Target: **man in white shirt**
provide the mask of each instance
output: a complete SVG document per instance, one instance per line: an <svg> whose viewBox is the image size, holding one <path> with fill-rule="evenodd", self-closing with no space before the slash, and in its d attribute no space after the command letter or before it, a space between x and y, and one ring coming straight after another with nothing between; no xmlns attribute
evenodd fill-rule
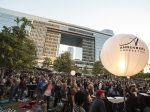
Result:
<svg viewBox="0 0 150 112"><path fill-rule="evenodd" d="M99 90L101 90L102 86L102 82L100 80L99 86Z"/></svg>

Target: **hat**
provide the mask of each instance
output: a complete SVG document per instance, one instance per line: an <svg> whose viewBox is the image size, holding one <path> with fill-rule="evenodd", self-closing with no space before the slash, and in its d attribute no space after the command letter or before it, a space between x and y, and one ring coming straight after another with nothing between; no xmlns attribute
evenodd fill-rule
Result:
<svg viewBox="0 0 150 112"><path fill-rule="evenodd" d="M102 93L105 93L105 90L97 90L96 92L96 96L100 96Z"/></svg>

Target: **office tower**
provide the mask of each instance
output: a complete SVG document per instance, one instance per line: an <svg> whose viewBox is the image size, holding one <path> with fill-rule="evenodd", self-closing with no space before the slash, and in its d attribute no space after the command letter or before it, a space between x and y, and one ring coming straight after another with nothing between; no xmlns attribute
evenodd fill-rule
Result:
<svg viewBox="0 0 150 112"><path fill-rule="evenodd" d="M30 20L31 20L34 27L33 29L30 27L25 28L28 30L30 35L30 39L33 39L36 45L38 60L40 67L45 57L49 57L54 61L59 54L60 46L62 45L66 45L69 47L69 51L72 53L72 57L74 54L74 60L77 66L81 67L86 66L90 68L91 68L94 62L100 60L100 52L103 45L106 40L114 35L112 30L108 30L108 29L100 31L95 30L76 25L71 24L45 18L32 15L14 11L2 8L0 8L0 30L2 30L4 25L8 27L16 25L17 24L13 21L17 18L16 17L20 18L25 17ZM74 48L73 49L77 48L77 50L73 50L70 48ZM77 52L78 49L81 52ZM76 58L77 56L78 54L78 58Z"/></svg>

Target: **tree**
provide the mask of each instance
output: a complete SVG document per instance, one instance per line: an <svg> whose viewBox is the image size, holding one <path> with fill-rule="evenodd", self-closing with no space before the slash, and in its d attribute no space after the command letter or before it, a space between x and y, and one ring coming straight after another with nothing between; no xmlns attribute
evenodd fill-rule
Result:
<svg viewBox="0 0 150 112"><path fill-rule="evenodd" d="M85 66L82 72L82 73L87 74L89 73L87 66Z"/></svg>
<svg viewBox="0 0 150 112"><path fill-rule="evenodd" d="M92 73L95 75L102 74L103 70L103 66L101 62L102 61L97 61L93 64Z"/></svg>
<svg viewBox="0 0 150 112"><path fill-rule="evenodd" d="M114 75L108 71L104 66L103 68L103 75L106 75L110 77L114 77Z"/></svg>
<svg viewBox="0 0 150 112"><path fill-rule="evenodd" d="M61 72L70 73L71 71L72 70L73 70L74 63L71 59L71 56L69 52L65 52L65 53L60 54L60 56L56 58L56 61L55 59L53 64L54 70L55 70L59 72Z"/></svg>
<svg viewBox="0 0 150 112"><path fill-rule="evenodd" d="M43 68L49 68L52 63L52 60L50 58L46 57L45 57L43 62L42 65Z"/></svg>
<svg viewBox="0 0 150 112"><path fill-rule="evenodd" d="M34 40L29 39L28 31L25 28L29 26L32 27L31 21L29 21L25 18L24 17L21 19L18 18L15 20L17 24L16 26L9 27L3 26L3 30L0 33L0 53L0 67L4 68L5 69L13 70L20 69L18 70L24 69L22 70L28 69L32 69L35 64L36 58L37 60L36 53L36 47L33 41Z"/></svg>
<svg viewBox="0 0 150 112"><path fill-rule="evenodd" d="M78 72L82 72L81 71L77 65L74 65L73 68L74 71L75 69L76 73Z"/></svg>

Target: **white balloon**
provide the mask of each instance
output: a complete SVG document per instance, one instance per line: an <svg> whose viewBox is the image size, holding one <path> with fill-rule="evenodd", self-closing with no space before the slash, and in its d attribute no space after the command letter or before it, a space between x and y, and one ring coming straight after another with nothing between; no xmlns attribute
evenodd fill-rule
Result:
<svg viewBox="0 0 150 112"><path fill-rule="evenodd" d="M145 67L148 62L149 54L148 46L140 39L137 37L133 35L127 34L118 34L120 35L116 35L108 39L104 44L102 48L100 56L101 60L102 63L105 68L110 72L118 76L130 76L134 75L138 73Z"/></svg>
<svg viewBox="0 0 150 112"><path fill-rule="evenodd" d="M75 71L73 69L71 72L72 77L73 76L75 75Z"/></svg>
<svg viewBox="0 0 150 112"><path fill-rule="evenodd" d="M128 79L130 79L130 76L127 76Z"/></svg>

